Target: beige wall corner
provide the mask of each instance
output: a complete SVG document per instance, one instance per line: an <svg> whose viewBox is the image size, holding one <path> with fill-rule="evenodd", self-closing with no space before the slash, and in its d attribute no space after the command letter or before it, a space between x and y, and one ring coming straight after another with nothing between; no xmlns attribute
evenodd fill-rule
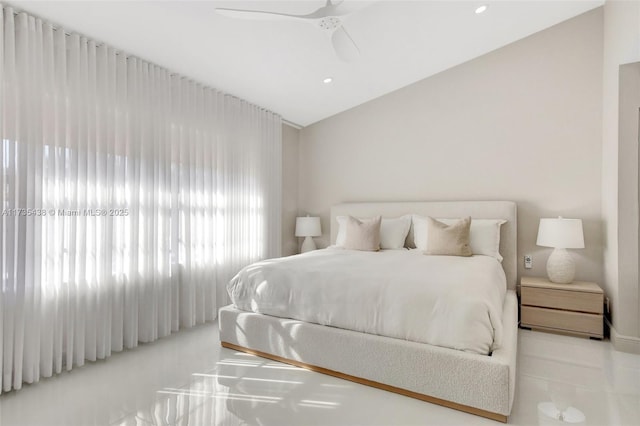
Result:
<svg viewBox="0 0 640 426"><path fill-rule="evenodd" d="M287 256L298 253L298 243L297 239L294 235L295 227L295 221L298 214L298 179L299 171L298 167L299 157L299 130L283 123L282 134L282 241L282 256Z"/></svg>
<svg viewBox="0 0 640 426"><path fill-rule="evenodd" d="M632 186L637 187L637 154L633 164L624 160L620 163L620 155L631 155L627 152L634 146L637 153L637 139L626 137L626 143L619 138L625 135L620 134L620 65L640 61L640 1L630 1L608 0L604 6L603 94L602 180L602 213L604 221L605 244L603 253L605 273L604 288L612 303L612 322L619 335L634 337L640 337L640 301L638 297L637 258L629 260L622 251L629 244L636 244L635 252L637 253L637 202L632 212L619 210L637 200L637 192L634 196ZM625 179L633 179L634 174L636 181L632 184L619 182L620 178ZM635 264L635 273L630 271L631 265ZM635 243L630 242L633 236L635 232ZM635 211L635 225L632 224Z"/></svg>
<svg viewBox="0 0 640 426"><path fill-rule="evenodd" d="M621 297L618 304L617 326L622 334L640 337L639 286L638 261L639 257L638 244L639 207L638 192L638 164L639 158L638 153L640 106L640 62L632 64L620 65L619 70L618 154L618 292Z"/></svg>

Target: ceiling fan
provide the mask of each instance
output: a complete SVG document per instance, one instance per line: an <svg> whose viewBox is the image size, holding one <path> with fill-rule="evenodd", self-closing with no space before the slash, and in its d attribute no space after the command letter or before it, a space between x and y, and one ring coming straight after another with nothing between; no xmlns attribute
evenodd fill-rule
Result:
<svg viewBox="0 0 640 426"><path fill-rule="evenodd" d="M237 18L248 19L293 19L305 21L310 23L329 34L331 38L331 42L337 56L342 60L346 62L350 62L358 57L360 53L359 48L346 30L343 24L343 19L353 11L343 6L343 0L339 1L327 0L325 5L311 13L303 15L297 15L266 11L220 8L214 10L221 15Z"/></svg>

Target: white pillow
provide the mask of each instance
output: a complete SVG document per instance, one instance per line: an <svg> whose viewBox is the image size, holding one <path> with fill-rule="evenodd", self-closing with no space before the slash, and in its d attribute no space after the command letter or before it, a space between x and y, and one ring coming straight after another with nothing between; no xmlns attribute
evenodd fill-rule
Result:
<svg viewBox="0 0 640 426"><path fill-rule="evenodd" d="M411 225L411 215L407 215L397 218L382 218L380 229L380 249L402 249L405 245L405 241ZM346 224L348 216L338 216L336 219L338 223L338 230L335 245L343 248L346 240ZM371 220L371 218L367 218L363 221Z"/></svg>
<svg viewBox="0 0 640 426"><path fill-rule="evenodd" d="M484 255L493 257L501 262L503 259L499 252L500 242L500 226L508 221L501 219L472 219L470 230L470 246L474 255ZM415 244L417 248L424 251L428 251L428 243L427 218L419 215L413 215L413 235ZM450 225L458 221L460 219L436 219L441 222Z"/></svg>

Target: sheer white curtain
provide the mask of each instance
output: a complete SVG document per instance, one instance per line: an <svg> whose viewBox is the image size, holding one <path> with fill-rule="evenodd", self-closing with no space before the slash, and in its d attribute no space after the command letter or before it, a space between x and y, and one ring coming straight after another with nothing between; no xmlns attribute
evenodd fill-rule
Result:
<svg viewBox="0 0 640 426"><path fill-rule="evenodd" d="M255 260L280 255L281 156L281 117L223 93L197 84L150 63L123 54L78 35L69 35L31 16L2 7L0 19L0 117L2 210L0 233L2 291L0 295L0 391L8 391L91 360L165 336L178 329L216 318L216 308L226 302L225 283L240 267Z"/></svg>

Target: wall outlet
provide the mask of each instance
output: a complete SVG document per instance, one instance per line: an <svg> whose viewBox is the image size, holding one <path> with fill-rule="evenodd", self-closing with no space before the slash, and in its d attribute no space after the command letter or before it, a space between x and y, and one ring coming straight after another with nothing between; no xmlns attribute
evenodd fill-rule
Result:
<svg viewBox="0 0 640 426"><path fill-rule="evenodd" d="M532 256L530 255L524 255L524 265L525 269L531 269L532 267Z"/></svg>

